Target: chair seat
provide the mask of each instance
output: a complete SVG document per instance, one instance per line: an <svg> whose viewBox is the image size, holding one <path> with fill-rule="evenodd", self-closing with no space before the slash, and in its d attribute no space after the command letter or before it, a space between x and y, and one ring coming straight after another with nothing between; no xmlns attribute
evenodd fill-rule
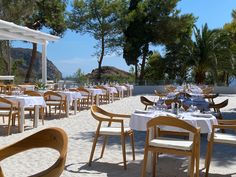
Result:
<svg viewBox="0 0 236 177"><path fill-rule="evenodd" d="M171 138L158 138L156 139L152 139L149 143L150 145L155 147L170 148L181 150L191 150L192 148L193 142L188 140L177 139Z"/></svg>
<svg viewBox="0 0 236 177"><path fill-rule="evenodd" d="M103 127L99 129L101 130L100 131L99 134L104 135L121 135L121 128L115 127ZM126 133L132 130L129 128L124 128L124 132Z"/></svg>
<svg viewBox="0 0 236 177"><path fill-rule="evenodd" d="M49 105L60 105L62 103L59 101L46 101L46 104Z"/></svg>
<svg viewBox="0 0 236 177"><path fill-rule="evenodd" d="M8 110L0 110L0 116L8 116L10 111ZM16 111L12 111L12 114L16 114L18 112Z"/></svg>
<svg viewBox="0 0 236 177"><path fill-rule="evenodd" d="M236 144L236 136L234 135L223 133L215 133L214 136L214 142L220 143L235 144Z"/></svg>
<svg viewBox="0 0 236 177"><path fill-rule="evenodd" d="M7 110L0 110L0 116L7 115L9 115L9 111Z"/></svg>

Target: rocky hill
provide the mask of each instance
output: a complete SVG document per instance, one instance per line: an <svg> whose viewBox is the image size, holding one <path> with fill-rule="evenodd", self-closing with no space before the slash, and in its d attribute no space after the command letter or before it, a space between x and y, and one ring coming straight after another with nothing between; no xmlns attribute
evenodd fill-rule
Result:
<svg viewBox="0 0 236 177"><path fill-rule="evenodd" d="M102 66L101 76L101 80L102 82L111 81L117 81L121 82L132 81L133 77L134 76L130 73L119 69L111 66ZM98 69L93 69L91 73L86 75L89 79L92 82L96 82L97 75L98 71Z"/></svg>
<svg viewBox="0 0 236 177"><path fill-rule="evenodd" d="M24 78L26 74L28 66L30 61L32 49L18 48L11 48L11 55L13 62L14 63L18 62L17 69L17 76L20 77ZM33 80L35 81L42 78L42 66L41 53L39 52L37 52L36 59L33 67L32 76ZM48 80L53 80L62 78L62 74L58 69L51 61L47 59L47 70Z"/></svg>

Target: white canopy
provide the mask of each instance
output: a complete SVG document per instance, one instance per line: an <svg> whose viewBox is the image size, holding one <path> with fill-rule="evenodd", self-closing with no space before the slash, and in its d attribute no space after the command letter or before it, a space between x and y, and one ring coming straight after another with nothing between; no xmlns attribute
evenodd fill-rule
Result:
<svg viewBox="0 0 236 177"><path fill-rule="evenodd" d="M47 69L46 50L47 42L50 41L56 41L60 39L60 37L48 34L38 31L30 29L29 28L17 25L11 22L0 20L0 40L19 40L31 42L35 43L42 44L42 79L43 83L46 83L47 81Z"/></svg>

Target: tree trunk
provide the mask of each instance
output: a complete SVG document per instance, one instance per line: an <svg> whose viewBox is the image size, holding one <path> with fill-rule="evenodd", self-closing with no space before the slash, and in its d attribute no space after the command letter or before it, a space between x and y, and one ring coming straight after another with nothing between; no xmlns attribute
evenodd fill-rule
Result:
<svg viewBox="0 0 236 177"><path fill-rule="evenodd" d="M137 83L138 79L138 62L136 62L135 67L135 83Z"/></svg>
<svg viewBox="0 0 236 177"><path fill-rule="evenodd" d="M226 86L229 86L229 73L227 71L226 76Z"/></svg>
<svg viewBox="0 0 236 177"><path fill-rule="evenodd" d="M197 70L196 72L195 79L196 84L203 84L205 79L205 72L201 70Z"/></svg>
<svg viewBox="0 0 236 177"><path fill-rule="evenodd" d="M37 43L33 43L33 46L31 58L30 60L28 69L26 75L25 79L25 83L28 83L30 81L31 73L32 75L33 66L35 62L37 51Z"/></svg>
<svg viewBox="0 0 236 177"><path fill-rule="evenodd" d="M139 80L139 85L144 85L144 79L143 81L144 77L145 73L144 74L145 70L146 58L147 58L149 46L148 44L149 43L145 44L142 50L142 60L140 73Z"/></svg>
<svg viewBox="0 0 236 177"><path fill-rule="evenodd" d="M10 46L10 42L8 41L1 41L0 57L1 57L5 66L6 67L3 67L4 72L5 70L4 74L10 75L11 73L11 65L10 48L9 50Z"/></svg>
<svg viewBox="0 0 236 177"><path fill-rule="evenodd" d="M100 57L98 61L98 71L97 80L100 81L101 79L101 68L104 55L105 47L104 35L102 35L102 39L101 43L102 41L101 52Z"/></svg>

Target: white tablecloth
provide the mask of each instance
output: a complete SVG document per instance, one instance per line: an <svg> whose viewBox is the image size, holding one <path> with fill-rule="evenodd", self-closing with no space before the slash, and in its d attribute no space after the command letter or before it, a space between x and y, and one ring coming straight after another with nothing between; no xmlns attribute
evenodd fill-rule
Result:
<svg viewBox="0 0 236 177"><path fill-rule="evenodd" d="M14 95L10 96L6 96L4 97L13 101L19 102L20 103L20 107L34 107L36 105L46 107L46 104L43 97L41 96L17 96Z"/></svg>
<svg viewBox="0 0 236 177"><path fill-rule="evenodd" d="M212 125L214 124L218 124L216 117L210 114L206 114L191 112L185 112L187 113L182 113L178 115L179 118L183 120L196 127L200 127L201 129L201 133L210 133L212 129ZM131 113L130 125L131 129L137 130L140 131L146 131L146 125L148 121L155 117L160 116L175 116L176 118L176 115L168 112L156 111L155 112L151 111L137 111L132 114ZM178 131L182 131L179 129L173 129L169 127L168 126L168 130Z"/></svg>
<svg viewBox="0 0 236 177"><path fill-rule="evenodd" d="M119 85L116 85L115 87L119 92L124 91L128 90L127 89L127 87Z"/></svg>
<svg viewBox="0 0 236 177"><path fill-rule="evenodd" d="M115 87L111 87L106 85L103 86L108 90L109 93L118 93L116 88Z"/></svg>
<svg viewBox="0 0 236 177"><path fill-rule="evenodd" d="M103 93L102 89L90 88L86 88L91 94L93 96L98 95L102 95Z"/></svg>
<svg viewBox="0 0 236 177"><path fill-rule="evenodd" d="M57 93L62 94L63 94L67 97L67 101L72 102L74 100L83 98L82 97L82 96L80 92L68 91L61 91Z"/></svg>
<svg viewBox="0 0 236 177"><path fill-rule="evenodd" d="M26 91L30 90L28 91L34 91L35 89L35 85L17 85L20 87L26 90Z"/></svg>
<svg viewBox="0 0 236 177"><path fill-rule="evenodd" d="M24 111L26 107L32 107L36 106L35 114L35 118L34 127L36 128L38 126L39 112L39 107L41 106L46 107L46 104L44 98L40 96L17 96L14 95L10 96L6 96L4 97L13 101L19 102L20 108L20 132L23 132L24 130L24 120L25 118Z"/></svg>

